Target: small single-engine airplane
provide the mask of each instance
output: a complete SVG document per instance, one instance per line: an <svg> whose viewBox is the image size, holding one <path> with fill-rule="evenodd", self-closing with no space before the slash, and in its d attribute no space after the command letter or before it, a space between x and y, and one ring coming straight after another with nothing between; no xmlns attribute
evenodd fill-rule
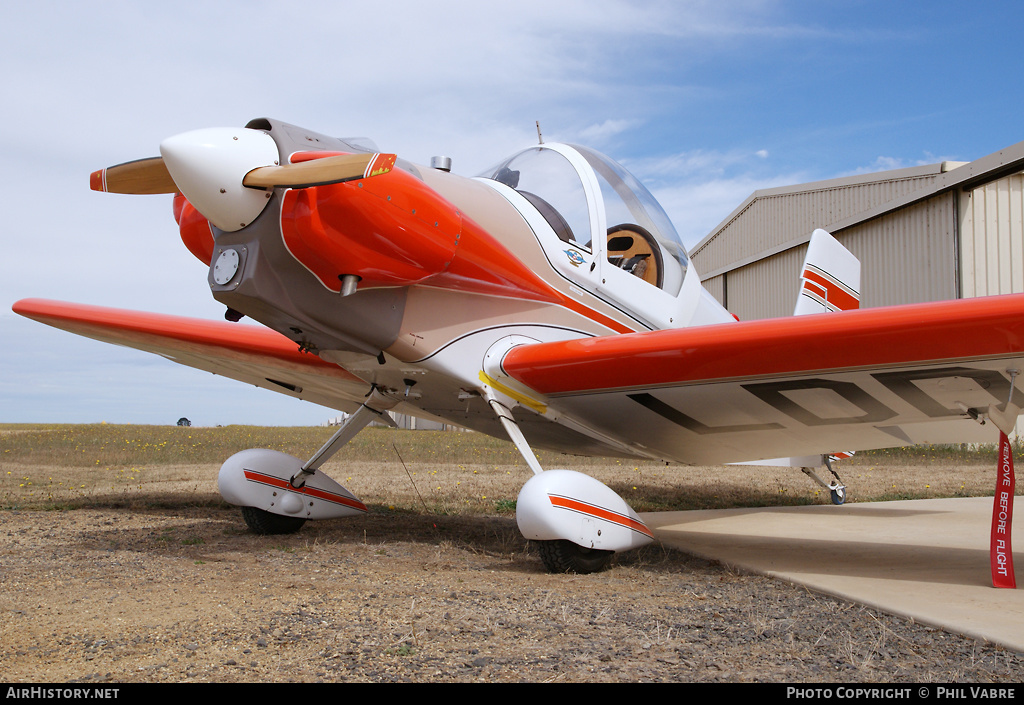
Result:
<svg viewBox="0 0 1024 705"><path fill-rule="evenodd" d="M533 447L586 455L655 459L684 464L779 462L809 469L827 464L827 453L922 443L993 441L979 421L1011 428L1024 401L1013 382L1024 365L1024 295L858 310L860 263L823 230L812 236L796 314L793 318L739 322L704 289L669 218L648 191L620 165L587 147L540 142L471 179L453 175L444 157L424 168L379 152L366 140L333 138L274 120L256 119L243 128L203 129L168 138L159 147L162 156L114 166L92 174L94 190L133 194L174 193L174 212L184 244L209 267L208 282L228 321L206 321L30 299L13 306L23 316L85 336L162 355L170 360L350 413L346 424L306 461L267 449L248 449L226 460L218 476L221 493L258 533L292 532L308 520L359 514L368 508L319 468L364 426L397 411L511 439L533 472L517 499L517 522L524 536L540 543L543 562L552 571L594 572L614 553L651 542L653 533L616 492L584 473L541 469ZM831 481L832 500L841 504L846 489ZM264 327L236 323L245 315Z"/></svg>

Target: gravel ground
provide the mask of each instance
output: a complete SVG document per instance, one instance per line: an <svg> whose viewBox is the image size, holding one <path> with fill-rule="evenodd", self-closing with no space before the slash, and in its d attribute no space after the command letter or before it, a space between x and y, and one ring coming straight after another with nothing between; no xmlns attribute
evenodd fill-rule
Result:
<svg viewBox="0 0 1024 705"><path fill-rule="evenodd" d="M587 576L547 574L508 518L408 515L379 510L370 517L307 525L298 535L260 538L247 532L235 508L169 503L162 507L128 511L102 506L63 511L4 510L0 520L0 682L514 682L992 682L1024 682L1022 654L921 625L762 576L747 574L656 545L618 558L609 571Z"/></svg>

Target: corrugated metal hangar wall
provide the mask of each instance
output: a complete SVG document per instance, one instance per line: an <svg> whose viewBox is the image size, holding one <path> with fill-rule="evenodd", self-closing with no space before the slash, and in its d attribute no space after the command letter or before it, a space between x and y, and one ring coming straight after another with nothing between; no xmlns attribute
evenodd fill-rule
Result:
<svg viewBox="0 0 1024 705"><path fill-rule="evenodd" d="M961 285L963 297L979 296L1003 293L1015 293L1024 291L1024 191L1024 173L996 180L974 190L961 201L962 232L969 232L971 237L962 241Z"/></svg>
<svg viewBox="0 0 1024 705"><path fill-rule="evenodd" d="M817 227L825 228L862 261L862 308L1024 291L1024 148L1024 142L970 163L945 163L755 192L689 253L708 290L742 320L791 316L798 292L800 269L811 232Z"/></svg>

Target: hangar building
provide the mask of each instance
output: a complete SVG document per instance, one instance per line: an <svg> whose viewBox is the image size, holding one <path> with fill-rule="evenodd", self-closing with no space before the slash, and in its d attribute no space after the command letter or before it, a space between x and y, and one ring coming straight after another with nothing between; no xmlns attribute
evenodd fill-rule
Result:
<svg viewBox="0 0 1024 705"><path fill-rule="evenodd" d="M1024 291L1024 145L1024 141L970 163L950 162L756 191L689 252L706 288L742 321L792 315L800 283L799 274L812 230L820 227L830 232L861 261L861 307L871 307Z"/></svg>

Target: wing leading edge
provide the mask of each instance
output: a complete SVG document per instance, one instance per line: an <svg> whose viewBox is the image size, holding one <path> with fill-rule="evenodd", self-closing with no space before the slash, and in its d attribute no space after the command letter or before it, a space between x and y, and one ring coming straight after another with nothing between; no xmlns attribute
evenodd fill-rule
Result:
<svg viewBox="0 0 1024 705"><path fill-rule="evenodd" d="M197 319L37 299L27 299L16 302L13 311L33 320L89 338L157 354L178 363L333 408L349 411L358 406L366 392L367 384L342 368L308 353L300 352L294 342L269 329L251 325Z"/></svg>
<svg viewBox="0 0 1024 705"><path fill-rule="evenodd" d="M970 415L985 416L990 407L1003 412L1011 396L1010 370L1024 370L1024 295L1009 295L613 336L514 347L501 362L503 371L562 409L594 426L667 459L693 463L718 463L824 453L839 447L855 450L922 443L995 442L996 429L980 426ZM1013 403L1024 406L1024 394L1014 389Z"/></svg>

